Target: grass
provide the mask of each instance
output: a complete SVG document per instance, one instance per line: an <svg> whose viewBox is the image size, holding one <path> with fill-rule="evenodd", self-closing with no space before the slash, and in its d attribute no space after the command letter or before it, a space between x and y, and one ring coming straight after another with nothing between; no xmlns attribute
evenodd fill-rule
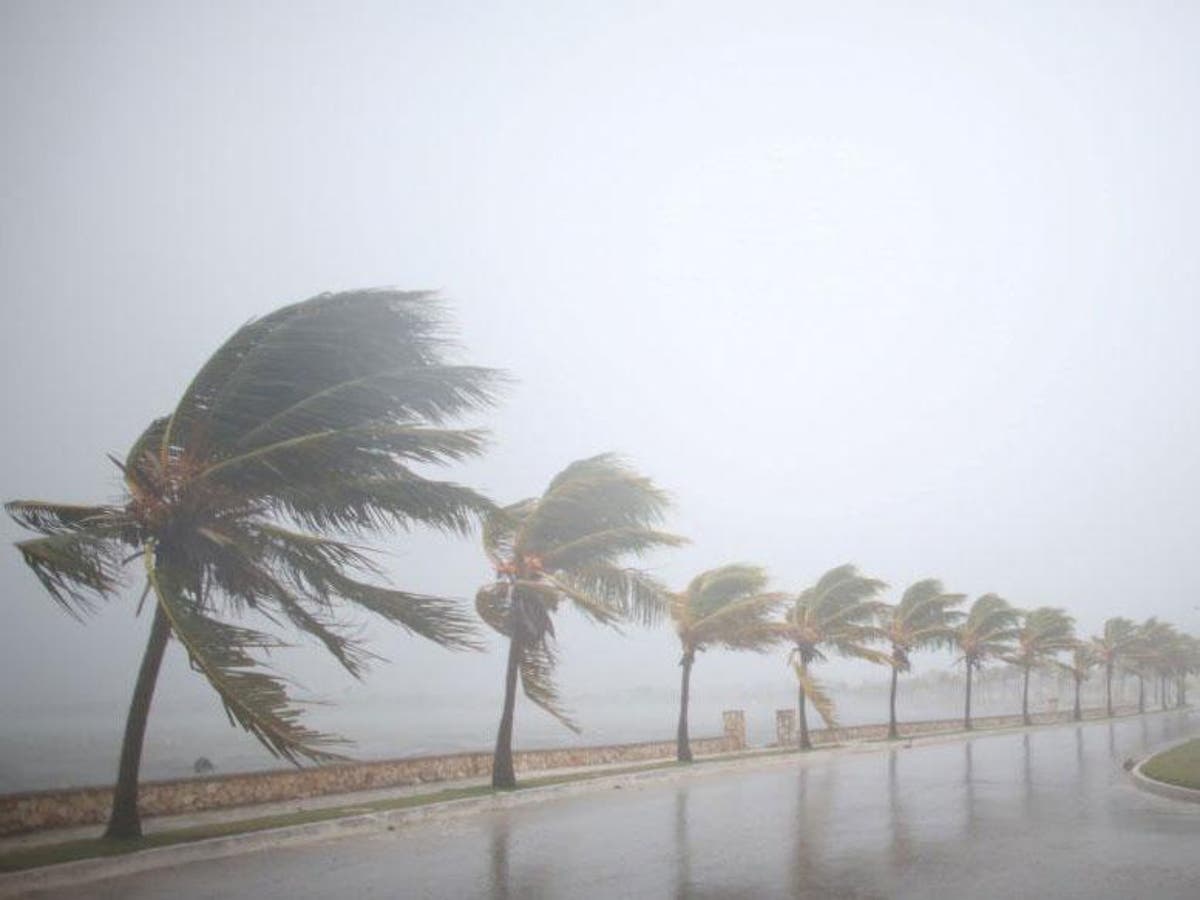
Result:
<svg viewBox="0 0 1200 900"><path fill-rule="evenodd" d="M1141 767L1141 773L1152 779L1169 784L1194 789L1200 789L1200 739L1195 739L1155 755Z"/></svg>

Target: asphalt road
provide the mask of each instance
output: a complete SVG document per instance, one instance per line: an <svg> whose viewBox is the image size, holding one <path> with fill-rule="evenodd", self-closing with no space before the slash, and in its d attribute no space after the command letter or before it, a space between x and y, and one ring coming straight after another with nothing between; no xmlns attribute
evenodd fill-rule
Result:
<svg viewBox="0 0 1200 900"><path fill-rule="evenodd" d="M104 881L53 894L58 897L175 898L251 897L266 900L318 897L374 898L859 897L964 898L1200 898L1200 806L1151 796L1131 787L1120 765L1125 758L1200 729L1198 717L1171 715L990 736L894 750L808 757L756 770L666 779L462 818L413 824L376 835L273 850Z"/></svg>

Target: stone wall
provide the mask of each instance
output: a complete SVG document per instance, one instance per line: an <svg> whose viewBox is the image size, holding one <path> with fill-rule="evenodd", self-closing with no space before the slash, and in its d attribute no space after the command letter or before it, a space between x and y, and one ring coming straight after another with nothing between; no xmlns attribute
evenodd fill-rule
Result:
<svg viewBox="0 0 1200 900"><path fill-rule="evenodd" d="M168 815L376 789L475 778L490 778L492 757L487 751L217 776L143 782L139 794L139 808L144 816ZM110 786L0 795L0 836L45 829L101 823L106 821L113 797ZM676 749L674 740L617 745L519 751L514 753L515 769L524 773L560 769L673 759ZM740 710L724 713L724 733L719 737L692 739L693 754L701 756L741 751L746 747L744 718Z"/></svg>

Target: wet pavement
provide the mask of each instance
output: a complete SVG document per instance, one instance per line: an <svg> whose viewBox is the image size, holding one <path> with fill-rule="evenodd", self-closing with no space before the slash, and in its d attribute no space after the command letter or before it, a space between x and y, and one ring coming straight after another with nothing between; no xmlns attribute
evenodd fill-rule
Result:
<svg viewBox="0 0 1200 900"><path fill-rule="evenodd" d="M1200 731L1200 717L1178 714L1043 729L883 750L792 758L759 770L661 779L465 817L416 823L370 836L285 848L133 875L39 896L137 898L388 898L842 897L967 898L1200 898L1200 807L1139 792L1128 781L1121 762L1157 745Z"/></svg>

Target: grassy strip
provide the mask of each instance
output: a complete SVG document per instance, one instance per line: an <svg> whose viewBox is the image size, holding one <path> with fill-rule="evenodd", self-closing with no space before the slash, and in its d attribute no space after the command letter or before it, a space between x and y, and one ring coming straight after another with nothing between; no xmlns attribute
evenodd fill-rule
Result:
<svg viewBox="0 0 1200 900"><path fill-rule="evenodd" d="M1169 784L1194 789L1200 789L1200 739L1195 739L1155 755L1142 766L1141 773L1152 779Z"/></svg>
<svg viewBox="0 0 1200 900"><path fill-rule="evenodd" d="M445 789L433 793L377 800L241 820L193 826L152 833L136 839L121 840L102 838L78 840L27 848L0 856L0 872L11 872L87 859L124 855L142 850L202 840L337 819L357 815L405 809L488 795L496 793L489 784ZM520 790L679 766L674 760L588 773L572 773L524 780L515 790Z"/></svg>

